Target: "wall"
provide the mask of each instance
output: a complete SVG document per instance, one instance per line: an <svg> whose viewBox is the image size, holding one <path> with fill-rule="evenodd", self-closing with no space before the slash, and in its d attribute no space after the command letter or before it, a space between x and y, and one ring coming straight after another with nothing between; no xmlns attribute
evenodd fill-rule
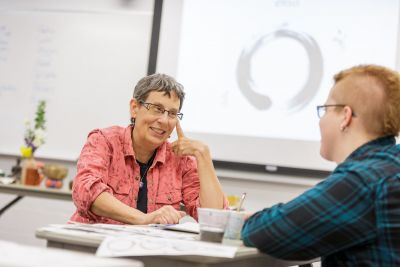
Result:
<svg viewBox="0 0 400 267"><path fill-rule="evenodd" d="M0 115L0 125L7 125L7 131L0 131L0 154L18 154L23 138L25 120L33 120L38 100L46 100L46 146L36 151L38 156L61 159L76 160L87 133L94 128L129 124L129 102L132 96L133 88L139 79L146 75L149 56L154 1L134 0L121 1L117 0L99 1L84 0L80 1L65 1L57 0L25 2L19 1L0 1L0 74Z"/></svg>

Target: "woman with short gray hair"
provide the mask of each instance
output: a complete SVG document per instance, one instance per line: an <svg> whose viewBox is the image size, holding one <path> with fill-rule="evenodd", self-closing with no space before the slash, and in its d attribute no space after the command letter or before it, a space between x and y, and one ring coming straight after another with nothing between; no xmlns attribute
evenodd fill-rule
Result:
<svg viewBox="0 0 400 267"><path fill-rule="evenodd" d="M130 102L131 125L125 128L117 126L94 130L90 133L80 156L77 167L78 171L74 181L73 190L73 200L77 208L70 220L85 223L139 224L162 223L178 223L179 219L186 214L180 210L182 203L187 213L197 219L197 207L220 208L227 208L227 202L215 172L208 147L202 142L185 137L179 122L183 117L181 110L185 94L182 85L172 77L164 74L153 74L141 79L135 87L133 97ZM178 139L171 144L167 140L176 127Z"/></svg>

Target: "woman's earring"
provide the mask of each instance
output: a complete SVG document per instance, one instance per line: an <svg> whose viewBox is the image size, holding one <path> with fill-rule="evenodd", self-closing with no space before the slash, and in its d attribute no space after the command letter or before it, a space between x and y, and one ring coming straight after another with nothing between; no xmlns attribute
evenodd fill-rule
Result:
<svg viewBox="0 0 400 267"><path fill-rule="evenodd" d="M135 124L135 118L131 117L130 122L131 120L131 125L134 126Z"/></svg>

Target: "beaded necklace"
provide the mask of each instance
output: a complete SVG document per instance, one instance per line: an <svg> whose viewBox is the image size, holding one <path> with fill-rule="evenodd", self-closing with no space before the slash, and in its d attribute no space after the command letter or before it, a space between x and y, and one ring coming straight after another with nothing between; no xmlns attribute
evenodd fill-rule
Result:
<svg viewBox="0 0 400 267"><path fill-rule="evenodd" d="M156 155L156 151L155 151L149 160L146 165L147 165L147 166L143 174L144 175L141 175L139 183L139 189L143 188L144 185L143 180L152 164L155 156Z"/></svg>
<svg viewBox="0 0 400 267"><path fill-rule="evenodd" d="M142 188L144 184L143 181L144 176L146 176L147 172L151 165L148 165L145 171L141 177L140 179L139 186L140 190Z"/></svg>

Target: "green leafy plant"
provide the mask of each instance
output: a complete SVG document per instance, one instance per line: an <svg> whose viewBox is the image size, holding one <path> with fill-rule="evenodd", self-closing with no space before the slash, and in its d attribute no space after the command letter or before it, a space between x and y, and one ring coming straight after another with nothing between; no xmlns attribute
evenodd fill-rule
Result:
<svg viewBox="0 0 400 267"><path fill-rule="evenodd" d="M38 148L45 143L45 114L46 102L42 99L38 104L34 121L34 126L32 129L30 121L26 121L25 126L26 128L24 136L25 146L21 147L21 153L23 157L31 157Z"/></svg>

